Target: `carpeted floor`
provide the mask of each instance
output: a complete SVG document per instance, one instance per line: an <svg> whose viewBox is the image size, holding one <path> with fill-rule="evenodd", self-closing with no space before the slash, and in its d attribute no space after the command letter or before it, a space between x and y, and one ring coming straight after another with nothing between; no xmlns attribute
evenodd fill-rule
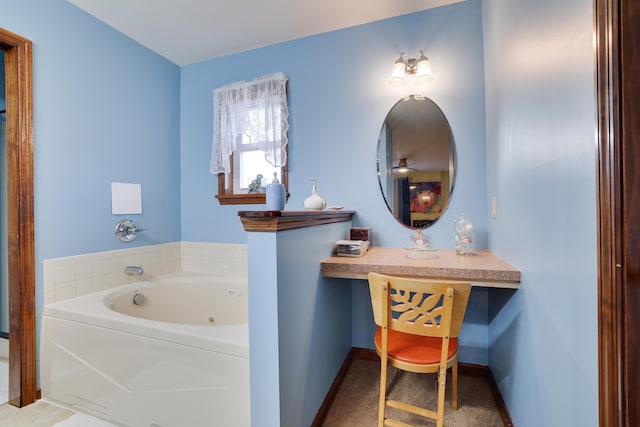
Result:
<svg viewBox="0 0 640 427"><path fill-rule="evenodd" d="M367 427L376 426L377 420L379 389L379 362L360 359L354 359L322 426L327 427ZM458 411L452 411L450 401L450 370L447 379L447 387L444 422L447 427L505 427L486 379L459 375L458 394ZM416 374L408 372L402 372L389 392L391 398L430 409L436 410L436 387L435 374ZM389 408L387 414L401 421L420 426L436 426L435 421ZM390 366L389 373L389 382L393 381L396 370Z"/></svg>

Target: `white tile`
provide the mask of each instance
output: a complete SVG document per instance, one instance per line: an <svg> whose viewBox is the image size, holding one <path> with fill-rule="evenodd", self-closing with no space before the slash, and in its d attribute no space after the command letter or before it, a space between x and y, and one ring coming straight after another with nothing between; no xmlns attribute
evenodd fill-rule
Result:
<svg viewBox="0 0 640 427"><path fill-rule="evenodd" d="M247 277L248 267L246 244L228 244L193 242L173 242L170 243L67 257L43 261L44 271L44 299L46 303L73 297L77 295L120 286L127 283L143 280L151 280L156 276L182 271L206 274ZM141 265L145 271L143 277L124 275L124 268L129 265Z"/></svg>
<svg viewBox="0 0 640 427"><path fill-rule="evenodd" d="M167 262L163 263L153 264L153 270L152 274L148 277L152 278L154 276L163 275L171 273L177 271L173 262Z"/></svg>
<svg viewBox="0 0 640 427"><path fill-rule="evenodd" d="M53 263L44 263L43 280L44 302L45 304L55 302L55 280L54 267Z"/></svg>
<svg viewBox="0 0 640 427"><path fill-rule="evenodd" d="M93 262L93 272L94 276L100 276L109 274L110 270L109 269L109 263L108 259L95 259Z"/></svg>
<svg viewBox="0 0 640 427"><path fill-rule="evenodd" d="M140 257L138 253L131 253L124 257L125 267L128 266L138 266L141 264L140 261ZM124 267L123 270L124 272Z"/></svg>
<svg viewBox="0 0 640 427"><path fill-rule="evenodd" d="M78 262L78 256L72 256L70 257L66 257L58 258L54 259L54 265L56 266L73 265Z"/></svg>
<svg viewBox="0 0 640 427"><path fill-rule="evenodd" d="M108 285L112 288L121 286L125 284L125 276L124 272L116 272L118 273L114 273L110 274L110 285Z"/></svg>
<svg viewBox="0 0 640 427"><path fill-rule="evenodd" d="M95 276L93 279L93 286L94 292L105 290L109 288L111 283L110 280L110 276L108 275L101 275L99 276Z"/></svg>
<svg viewBox="0 0 640 427"><path fill-rule="evenodd" d="M32 404L27 407L42 416L38 418L38 423L46 417L48 422L50 420L53 422L59 421L67 418L75 413L71 410L61 406L53 404L47 401L39 400Z"/></svg>
<svg viewBox="0 0 640 427"><path fill-rule="evenodd" d="M186 262L191 264L191 260L194 258L193 253L193 247L190 245L185 245L182 250L182 254L183 264Z"/></svg>
<svg viewBox="0 0 640 427"><path fill-rule="evenodd" d="M93 277L88 277L90 278L86 278L79 280L75 280L75 297L80 296L88 294L95 292L93 284Z"/></svg>
<svg viewBox="0 0 640 427"><path fill-rule="evenodd" d="M155 254L155 251L151 250L147 250L149 251L142 252L139 257L140 263L143 267L153 264L157 262L159 257Z"/></svg>
<svg viewBox="0 0 640 427"><path fill-rule="evenodd" d="M55 281L56 285L71 282L75 279L75 268L73 264L68 264L58 265L56 264L54 272Z"/></svg>
<svg viewBox="0 0 640 427"><path fill-rule="evenodd" d="M123 272L127 264L126 263L126 258L123 256L118 256L114 257L110 257L109 260L109 271L111 274Z"/></svg>
<svg viewBox="0 0 640 427"><path fill-rule="evenodd" d="M94 274L93 269L93 262L82 262L75 265L75 280L91 278Z"/></svg>

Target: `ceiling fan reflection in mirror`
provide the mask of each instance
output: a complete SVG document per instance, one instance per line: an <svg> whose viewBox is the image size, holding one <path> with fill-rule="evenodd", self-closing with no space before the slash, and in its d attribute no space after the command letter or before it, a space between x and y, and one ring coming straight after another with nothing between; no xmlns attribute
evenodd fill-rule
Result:
<svg viewBox="0 0 640 427"><path fill-rule="evenodd" d="M393 168L394 172L402 173L406 173L411 170L412 171L416 170L416 169L409 167L415 165L415 163L408 164L407 159L402 157L399 161L398 166L394 166Z"/></svg>

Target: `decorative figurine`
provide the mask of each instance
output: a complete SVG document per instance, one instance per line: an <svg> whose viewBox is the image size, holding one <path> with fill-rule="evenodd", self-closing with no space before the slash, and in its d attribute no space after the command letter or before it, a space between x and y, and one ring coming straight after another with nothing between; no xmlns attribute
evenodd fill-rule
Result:
<svg viewBox="0 0 640 427"><path fill-rule="evenodd" d="M463 215L455 219L455 237L456 243L455 250L457 255L469 255L473 254L474 249L473 245L474 241L473 224Z"/></svg>
<svg viewBox="0 0 640 427"><path fill-rule="evenodd" d="M262 182L263 176L262 174L258 174L256 178L250 183L248 189L248 193L259 193L264 192L262 186Z"/></svg>
<svg viewBox="0 0 640 427"><path fill-rule="evenodd" d="M426 248L429 244L429 240L423 235L423 229L416 229L414 235L413 234L413 239L415 247L422 247Z"/></svg>

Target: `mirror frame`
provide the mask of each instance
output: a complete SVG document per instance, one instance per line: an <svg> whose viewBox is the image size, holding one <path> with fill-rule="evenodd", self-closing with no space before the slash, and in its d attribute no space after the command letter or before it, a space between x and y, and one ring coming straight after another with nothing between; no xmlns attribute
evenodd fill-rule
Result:
<svg viewBox="0 0 640 427"><path fill-rule="evenodd" d="M417 94L413 94L402 98L395 102L384 118L379 134L377 146L376 159L376 164L379 188L384 201L390 213L398 223L409 229L416 230L426 229L436 223L448 209L452 194L454 190L457 173L457 159L456 146L452 128L446 116L438 104L430 98L426 96ZM388 170L388 165L381 171L381 163L385 160L380 158L380 154L381 136L387 122L390 114L401 102L412 100L418 101L422 100L427 101L441 114L448 128L449 140L449 168L450 174L448 194L445 205L437 218L427 225L423 226L413 226L413 224L407 224L397 217L388 199L387 193L383 186L381 175Z"/></svg>

